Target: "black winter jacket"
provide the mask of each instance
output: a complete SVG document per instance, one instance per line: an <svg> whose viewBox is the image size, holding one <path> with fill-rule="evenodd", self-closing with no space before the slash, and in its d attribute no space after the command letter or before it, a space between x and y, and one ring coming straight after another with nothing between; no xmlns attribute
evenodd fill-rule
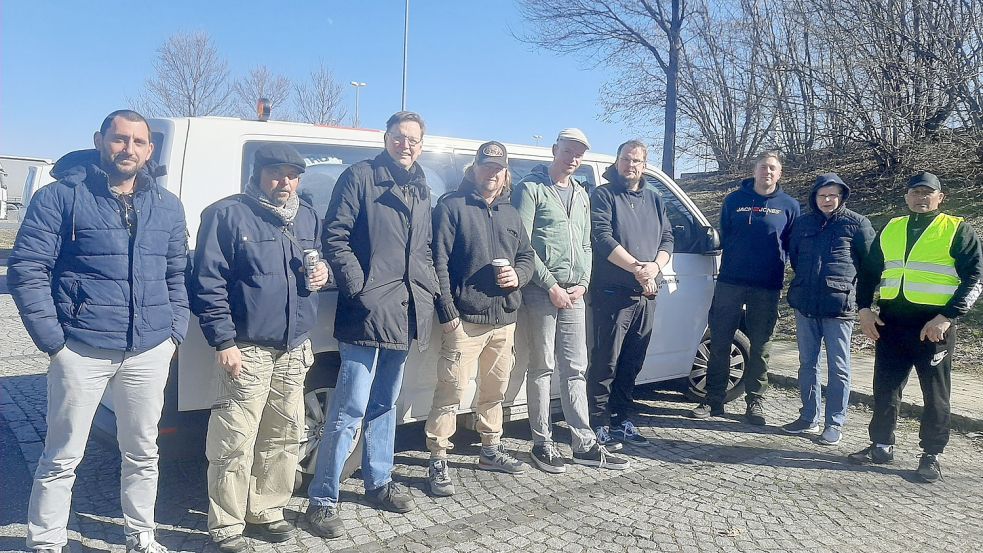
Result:
<svg viewBox="0 0 983 553"><path fill-rule="evenodd" d="M812 211L804 216L797 218L793 224L789 244L789 256L791 265L795 273L788 292L788 304L807 316L826 318L852 318L856 308L856 285L861 264L869 252L874 236L873 228L868 218L844 207L851 189L834 174L821 175L811 191L809 201ZM816 198L818 189L833 184L839 184L843 190L843 197L839 208L828 217L819 209Z"/></svg>
<svg viewBox="0 0 983 553"><path fill-rule="evenodd" d="M50 174L59 181L41 188L34 196L21 225L9 261L8 283L23 322L37 348L46 353L55 353L71 338L92 347L118 351L145 352L172 337L179 344L184 338L190 321L185 276L188 266L187 229L181 200L154 181L159 169L150 161L137 175L133 200L136 222L133 239L121 216L122 204L109 190L107 174L99 167L99 154L95 149L72 152L58 160Z"/></svg>
<svg viewBox="0 0 983 553"><path fill-rule="evenodd" d="M603 173L609 184L595 188L591 195L591 228L593 257L592 288L612 288L628 294L640 294L642 289L632 273L627 272L607 259L619 244L639 261L654 261L660 250L672 254L674 238L662 196L656 189L643 181L638 191L630 191L613 164Z"/></svg>
<svg viewBox="0 0 983 553"><path fill-rule="evenodd" d="M242 342L285 350L293 349L304 342L317 321L318 294L307 291L305 274L300 270L303 264L303 250L318 248L321 227L319 215L303 199L293 222L289 227L252 197L241 193L218 201L203 211L197 239L194 267L190 284L192 310L199 318L203 333L210 346L222 350ZM292 241L285 233L292 233Z"/></svg>
<svg viewBox="0 0 983 553"><path fill-rule="evenodd" d="M440 288L436 306L439 321L444 324L458 317L471 323L501 326L515 322L517 310L521 303L520 288L530 281L534 267L534 253L517 211L511 204L508 192L502 194L489 205L476 191L472 182L465 180L459 190L442 196L433 212L433 257ZM496 283L496 269L490 265L494 258L505 258L510 260L519 280L519 287L506 289Z"/></svg>
<svg viewBox="0 0 983 553"><path fill-rule="evenodd" d="M421 167L415 163L408 172L397 165L385 151L373 159L352 164L337 180L326 215L322 242L325 259L331 267L339 289L334 335L339 341L364 346L408 351L412 337L416 338L421 351L428 347L433 318L433 303L439 289L431 252L432 222L431 194ZM411 200L408 204L397 183L406 184ZM415 314L415 336L410 335L409 315Z"/></svg>

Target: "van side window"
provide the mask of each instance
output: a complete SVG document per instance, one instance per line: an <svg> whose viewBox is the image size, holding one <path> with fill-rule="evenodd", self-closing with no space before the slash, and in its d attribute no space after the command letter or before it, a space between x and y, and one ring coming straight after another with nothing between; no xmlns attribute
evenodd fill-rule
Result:
<svg viewBox="0 0 983 553"><path fill-rule="evenodd" d="M298 194L313 206L318 214L325 214L337 179L351 165L360 161L373 158L384 150L380 147L289 142L307 162L307 168L302 176ZM418 162L423 168L434 200L449 189L456 189L460 180L459 173L449 152L425 152L421 154ZM266 142L255 141L244 144L241 171L241 190L244 190L251 175L255 151Z"/></svg>
<svg viewBox="0 0 983 553"><path fill-rule="evenodd" d="M520 159L510 156L509 163L512 174L513 182L517 182L529 174L535 166L543 164L548 166L551 160L531 159ZM595 173L593 167L586 163L577 168L574 174L574 178L578 181L586 188L589 194L597 184Z"/></svg>
<svg viewBox="0 0 983 553"><path fill-rule="evenodd" d="M702 236L700 230L700 226L687 208L671 190L659 179L651 174L646 174L646 181L660 193L666 205L668 217L673 228L674 244L674 253L702 253Z"/></svg>

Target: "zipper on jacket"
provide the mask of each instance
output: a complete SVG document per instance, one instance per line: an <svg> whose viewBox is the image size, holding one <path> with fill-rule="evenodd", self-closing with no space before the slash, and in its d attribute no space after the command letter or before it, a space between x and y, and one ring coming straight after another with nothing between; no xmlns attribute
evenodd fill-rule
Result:
<svg viewBox="0 0 983 553"><path fill-rule="evenodd" d="M563 205L562 199L555 188L556 184L554 182L551 189L566 216L568 234L568 238L570 245L571 266L568 270L568 276L565 282L571 283L573 279L573 271L576 260L576 252L571 222L571 216L573 205L577 195L577 191L574 187L579 185L568 176L569 185L566 185L571 187L571 200L569 209Z"/></svg>

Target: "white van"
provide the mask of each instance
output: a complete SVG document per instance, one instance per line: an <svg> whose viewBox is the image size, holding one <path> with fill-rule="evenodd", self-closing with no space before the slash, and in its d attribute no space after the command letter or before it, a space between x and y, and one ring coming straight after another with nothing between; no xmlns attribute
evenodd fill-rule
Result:
<svg viewBox="0 0 983 553"><path fill-rule="evenodd" d="M325 212L337 177L351 164L382 152L383 131L326 127L296 123L207 117L151 119L155 159L168 168L161 182L182 199L186 212L193 249L202 210L220 198L240 192L248 179L255 150L266 142L287 142L294 146L309 163L298 192L321 212ZM665 197L675 237L675 252L664 272L665 280L660 291L651 344L638 383L688 378L691 395L701 396L705 378L707 315L719 261L717 235L700 211L671 178L650 166L646 175ZM214 355L193 319L187 340L181 347L167 387L165 409L161 424L161 451L166 455L181 445L200 456L206 417L218 390L221 371L213 366ZM337 291L332 289L320 292L319 322L311 337L317 359L307 378L305 393L306 427L300 470L309 474L322 431L323 406L333 391L340 363L337 341L332 337ZM464 170L482 141L427 136L419 159L435 198L459 186ZM434 369L440 345L437 335L426 352L411 347L397 409L400 423L423 420L429 415L436 378ZM505 409L507 419L526 417L525 381L526 345L517 333L516 365L507 394ZM538 164L551 162L550 148L508 144L511 171L518 179ZM600 175L616 158L589 152L575 176L588 188L603 184ZM734 343L729 400L741 392L748 342L741 334ZM99 430L113 430L112 406L106 401L96 420ZM474 390L473 382L462 405L470 406Z"/></svg>

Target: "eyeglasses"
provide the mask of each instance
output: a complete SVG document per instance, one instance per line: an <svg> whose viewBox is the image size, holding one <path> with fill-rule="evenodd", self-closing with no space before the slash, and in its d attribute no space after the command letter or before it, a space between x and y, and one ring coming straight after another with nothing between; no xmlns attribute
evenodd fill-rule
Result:
<svg viewBox="0 0 983 553"><path fill-rule="evenodd" d="M907 191L908 195L909 194L916 197L926 197L933 196L937 191L933 189L925 188L912 188Z"/></svg>
<svg viewBox="0 0 983 553"><path fill-rule="evenodd" d="M389 139L393 145L397 145L406 144L414 148L420 146L422 143L422 138L409 137L402 135L389 135Z"/></svg>
<svg viewBox="0 0 983 553"><path fill-rule="evenodd" d="M619 161L624 163L630 166L634 166L643 165L646 161L643 159L635 159L623 157L619 157Z"/></svg>
<svg viewBox="0 0 983 553"><path fill-rule="evenodd" d="M836 200L834 199L839 199L843 196L840 194L818 194L817 199L825 201Z"/></svg>

